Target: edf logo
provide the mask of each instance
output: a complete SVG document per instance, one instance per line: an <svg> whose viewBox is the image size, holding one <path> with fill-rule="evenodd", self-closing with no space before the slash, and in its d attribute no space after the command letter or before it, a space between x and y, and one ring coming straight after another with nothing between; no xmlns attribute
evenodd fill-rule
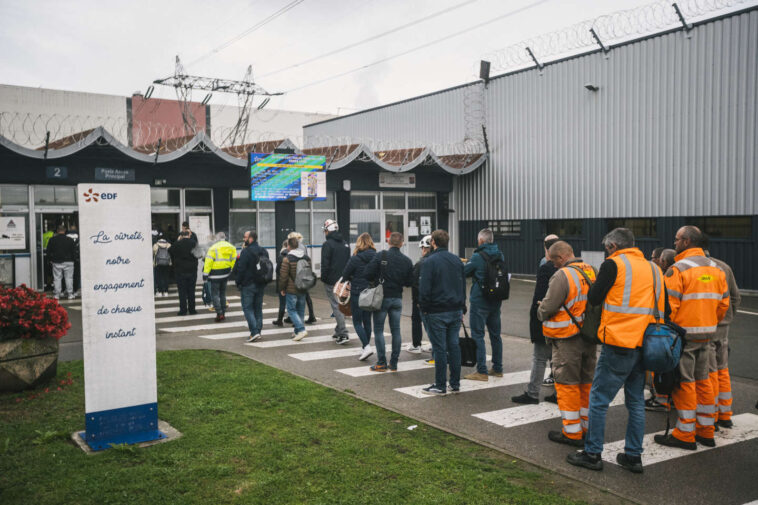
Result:
<svg viewBox="0 0 758 505"><path fill-rule="evenodd" d="M117 193L101 193L101 194L100 198L103 200L115 200L117 197Z"/></svg>
<svg viewBox="0 0 758 505"><path fill-rule="evenodd" d="M98 202L100 198L100 200L115 200L117 197L117 193L100 193L94 192L91 187L87 192L83 193L86 202Z"/></svg>

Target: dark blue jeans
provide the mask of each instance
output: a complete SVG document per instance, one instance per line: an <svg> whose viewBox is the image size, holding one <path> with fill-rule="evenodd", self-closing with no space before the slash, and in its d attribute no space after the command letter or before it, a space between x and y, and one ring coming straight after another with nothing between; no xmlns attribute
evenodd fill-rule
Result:
<svg viewBox="0 0 758 505"><path fill-rule="evenodd" d="M213 306L217 314L224 314L226 307L226 288L228 279L211 279L211 289Z"/></svg>
<svg viewBox="0 0 758 505"><path fill-rule="evenodd" d="M486 352L486 347L484 339L485 331L485 326L489 333L492 350L492 362L493 370L497 372L503 372L502 352L501 325L500 312L501 304L498 303L492 306L486 305L476 305L472 304L469 317L472 338L476 341L477 347L477 371L483 374L487 374Z"/></svg>
<svg viewBox="0 0 758 505"><path fill-rule="evenodd" d="M387 365L385 340L383 333L385 320L389 315L390 328L392 339L392 351L389 364L391 368L396 368L400 352L402 339L401 332L402 298L384 298L382 304L382 309L373 313L374 332L378 359L377 364L382 365Z"/></svg>
<svg viewBox="0 0 758 505"><path fill-rule="evenodd" d="M603 448L606 417L609 404L623 385L625 394L625 404L628 411L628 417L625 444L625 454L632 456L641 456L645 422L644 397L645 371L642 366L642 348L626 349L603 345L597 363L590 393L588 430L585 436L585 451L589 453L600 454Z"/></svg>
<svg viewBox="0 0 758 505"><path fill-rule="evenodd" d="M287 312L294 326L295 332L298 333L305 331L304 319L306 300L305 294L294 294L286 293L286 304Z"/></svg>
<svg viewBox="0 0 758 505"><path fill-rule="evenodd" d="M242 286L240 290L241 296L241 304L249 329L251 335L260 334L263 323L262 307L264 290L263 286L259 286L254 283L247 286Z"/></svg>
<svg viewBox="0 0 758 505"><path fill-rule="evenodd" d="M455 311L429 314L425 314L426 329L433 348L433 355L435 362L435 385L446 391L447 382L446 378L448 363L450 368L450 387L460 387L461 357L459 342L459 334L461 325L462 311Z"/></svg>
<svg viewBox="0 0 758 505"><path fill-rule="evenodd" d="M353 326L360 340L363 347L369 345L371 336L372 326L372 313L367 311L362 310L359 306L359 294L351 294L351 309L353 322Z"/></svg>

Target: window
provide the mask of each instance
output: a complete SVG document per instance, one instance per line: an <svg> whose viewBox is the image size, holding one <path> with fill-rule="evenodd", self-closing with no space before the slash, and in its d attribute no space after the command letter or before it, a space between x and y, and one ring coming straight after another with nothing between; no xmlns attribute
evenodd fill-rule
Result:
<svg viewBox="0 0 758 505"><path fill-rule="evenodd" d="M399 194L385 193L382 195L383 203L383 209L399 209L401 210L405 209L405 194Z"/></svg>
<svg viewBox="0 0 758 505"><path fill-rule="evenodd" d="M229 214L230 242L233 244L238 244L242 242L245 231L252 229L257 230L256 217L256 212L232 212Z"/></svg>
<svg viewBox="0 0 758 505"><path fill-rule="evenodd" d="M247 190L243 190L233 189L231 190L230 207L232 209L256 209L257 207L255 201L251 201L249 197L249 193Z"/></svg>
<svg viewBox="0 0 758 505"><path fill-rule="evenodd" d="M326 200L313 200L313 209L335 209L336 207L335 196L335 192L327 192L327 196Z"/></svg>
<svg viewBox="0 0 758 505"><path fill-rule="evenodd" d="M653 238L657 237L656 230L656 220L653 218L631 218L627 219L610 219L607 221L608 231L621 227L630 229L636 238Z"/></svg>
<svg viewBox="0 0 758 505"><path fill-rule="evenodd" d="M436 198L435 194L431 193L408 193L408 209L436 209Z"/></svg>
<svg viewBox="0 0 758 505"><path fill-rule="evenodd" d="M303 235L303 243L307 245L311 245L310 218L311 217L309 212L296 212L295 219L295 230Z"/></svg>
<svg viewBox="0 0 758 505"><path fill-rule="evenodd" d="M275 246L277 253L281 245L282 244L276 244L275 225L275 213L271 212L259 212L259 226L258 230L259 242L263 247Z"/></svg>
<svg viewBox="0 0 758 505"><path fill-rule="evenodd" d="M550 220L544 221L545 227L545 235L555 234L562 238L565 237L576 236L574 237L582 236L582 220L577 219L573 220Z"/></svg>
<svg viewBox="0 0 758 505"><path fill-rule="evenodd" d="M180 189L151 188L151 205L155 206L172 207L180 207Z"/></svg>
<svg viewBox="0 0 758 505"><path fill-rule="evenodd" d="M521 231L520 228L521 222L518 220L501 220L497 221L488 221L488 226L496 237L509 237L520 236Z"/></svg>
<svg viewBox="0 0 758 505"><path fill-rule="evenodd" d="M715 238L750 239L752 236L752 216L714 216L710 217L704 217L688 218L687 223L698 227L710 237Z"/></svg>
<svg viewBox="0 0 758 505"><path fill-rule="evenodd" d="M211 200L211 190L201 189L185 189L185 207L212 207Z"/></svg>
<svg viewBox="0 0 758 505"><path fill-rule="evenodd" d="M27 186L15 186L5 185L0 188L0 207L17 206L22 206L26 207L28 204L28 190Z"/></svg>
<svg viewBox="0 0 758 505"><path fill-rule="evenodd" d="M311 235L314 245L320 244L325 239L325 235L323 229L323 225L326 220L335 218L335 214L333 211L325 212L326 211L318 212L314 211L312 221L312 233Z"/></svg>
<svg viewBox="0 0 758 505"><path fill-rule="evenodd" d="M35 204L40 205L76 205L77 201L76 196L76 188L72 186L34 186L35 198Z"/></svg>
<svg viewBox="0 0 758 505"><path fill-rule="evenodd" d="M377 209L376 195L370 195L350 194L350 210L358 210Z"/></svg>

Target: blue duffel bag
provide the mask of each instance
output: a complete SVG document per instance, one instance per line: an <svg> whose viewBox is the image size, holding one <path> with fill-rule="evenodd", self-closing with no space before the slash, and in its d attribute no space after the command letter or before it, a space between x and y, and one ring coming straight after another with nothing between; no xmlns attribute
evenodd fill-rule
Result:
<svg viewBox="0 0 758 505"><path fill-rule="evenodd" d="M648 325L644 334L642 363L645 370L659 374L672 371L678 365L682 351L683 342L686 330L671 322L663 322L658 306L659 293L662 288L662 278L653 264L651 264L655 286L655 293L653 313L656 322Z"/></svg>

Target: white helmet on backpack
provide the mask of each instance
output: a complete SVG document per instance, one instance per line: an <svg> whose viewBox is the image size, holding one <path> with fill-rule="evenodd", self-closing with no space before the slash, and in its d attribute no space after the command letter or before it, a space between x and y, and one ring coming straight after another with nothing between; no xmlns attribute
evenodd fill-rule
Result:
<svg viewBox="0 0 758 505"><path fill-rule="evenodd" d="M330 219L328 219L324 222L323 229L326 232L332 232L337 231L339 230L339 226L336 220Z"/></svg>
<svg viewBox="0 0 758 505"><path fill-rule="evenodd" d="M419 247L422 248L431 248L431 239L432 239L431 235L428 235L423 237L421 241L419 243Z"/></svg>

